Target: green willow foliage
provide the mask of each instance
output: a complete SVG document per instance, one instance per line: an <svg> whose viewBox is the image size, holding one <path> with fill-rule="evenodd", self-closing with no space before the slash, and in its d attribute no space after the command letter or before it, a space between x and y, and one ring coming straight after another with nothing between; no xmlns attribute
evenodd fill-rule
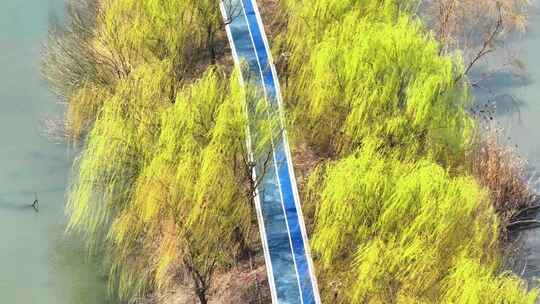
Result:
<svg viewBox="0 0 540 304"><path fill-rule="evenodd" d="M161 89L168 79L170 65L142 65L118 84L115 95L106 101L88 137L86 147L80 158L77 181L71 192L67 208L70 216L68 229L85 235L91 245L105 246L110 269L111 289L118 290L121 298L131 298L151 288L164 289L182 271L205 278L195 280L195 284L208 284L214 271L234 265L253 237L252 189L250 183L250 169L246 161L245 138L246 122L245 96L235 76L229 82L222 74L211 69L199 80L179 91L174 106L163 106L162 101L165 97Z"/></svg>
<svg viewBox="0 0 540 304"><path fill-rule="evenodd" d="M252 250L257 234L252 202L255 183L251 175L252 164L248 159L246 148L247 114L246 101L250 101L250 114L258 123L252 123L255 157L264 155L277 125L277 115L248 90L242 89L236 76L229 77L220 68L207 66L215 61L222 51L217 46L223 31L218 1L184 0L75 0L70 2L68 24L54 26L44 54L43 71L55 90L68 104L66 122L69 133L75 139L83 139L84 148L74 167L75 180L69 195L67 210L69 217L68 230L83 235L92 250L104 250L111 291L128 300L144 295L149 291L164 291L179 278L192 288L204 304L214 274L236 264L247 251Z"/></svg>
<svg viewBox="0 0 540 304"><path fill-rule="evenodd" d="M109 97L119 81L129 76L140 64L157 64L166 60L170 65L168 83L164 83L161 89L168 92L165 102L174 103L176 92L183 82L201 74L201 69L209 59L214 62L218 53L216 45L220 38L222 24L218 1L200 0L70 0L68 7L68 21L65 25L57 23L52 25L49 40L44 50L43 63L43 73L57 94L68 103L67 124L68 130L75 139L81 138L91 127L105 99Z"/></svg>
<svg viewBox="0 0 540 304"><path fill-rule="evenodd" d="M316 224L312 239L312 245L319 258L323 290L327 300L336 303L500 303L502 298L511 303L535 303L536 292L527 293L520 279L504 274L496 275L499 264L498 247L499 222L486 194L471 177L464 176L452 177L441 167L429 161L402 163L397 156L386 157L377 152L376 143L367 143L361 150L325 168L316 216ZM334 298L334 291L326 289L333 281L341 284L337 290L338 297Z"/></svg>
<svg viewBox="0 0 540 304"><path fill-rule="evenodd" d="M325 7L324 0L290 9L297 14L290 19L290 29L286 38L292 51L289 62L288 97L299 111L295 111L295 122L317 148L327 152L337 151L346 154L354 150L367 137L378 140L380 147L400 148L404 157L427 155L434 159L456 164L463 161L462 155L469 144L473 125L464 108L470 103L465 85L455 83L455 77L463 69L451 58L438 56L438 45L429 35L424 33L421 24L406 14L397 14L398 8L387 1L378 9L378 1L367 1L365 5L338 3L334 2ZM345 12L340 16L333 6L345 6L337 10Z"/></svg>
<svg viewBox="0 0 540 304"><path fill-rule="evenodd" d="M465 164L476 126L465 110L470 103L467 82L457 80L464 70L459 57L440 56L438 44L413 15L417 1L371 0L349 1L313 0L309 1L284 1L283 5L288 15L287 32L281 36L281 50L287 54L285 99L291 112L298 141L303 141L326 161L312 172L305 191L305 201L316 206L311 243L318 267L323 300L332 303L535 303L537 291L528 292L523 282L511 274L500 273L499 221L487 194L467 171Z"/></svg>
<svg viewBox="0 0 540 304"><path fill-rule="evenodd" d="M285 99L294 119L293 133L327 161L313 170L305 192L306 202L316 208L312 241L324 301L330 303L503 303L534 303L538 292L527 292L523 283L510 274L500 273L499 223L485 190L480 188L463 166L475 126L465 110L470 101L465 81L455 81L463 70L459 58L440 56L437 43L412 14L419 1L377 0L282 0L289 22L280 44L288 53L285 71ZM69 231L82 234L92 249L104 250L111 290L129 301L150 291L164 291L179 279L192 285L201 302L205 303L215 272L228 269L258 242L252 198L257 181L252 179L246 144L247 125L253 132L252 143L256 158L265 157L277 126L277 115L248 90L241 89L237 77L208 64L217 63L224 37L217 0L72 0L67 25L54 27L44 55L43 72L57 93L68 103L67 128L75 139L83 138L84 148L74 167L75 179L68 199Z"/></svg>

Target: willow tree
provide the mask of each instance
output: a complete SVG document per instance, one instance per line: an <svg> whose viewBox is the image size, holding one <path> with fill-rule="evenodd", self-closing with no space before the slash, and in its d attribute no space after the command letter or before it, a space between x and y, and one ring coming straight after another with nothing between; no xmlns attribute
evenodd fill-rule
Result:
<svg viewBox="0 0 540 304"><path fill-rule="evenodd" d="M291 52L287 83L287 100L294 105L295 124L303 127L302 131L315 146L327 153L349 153L359 147L366 136L376 138L382 147L392 147L403 152L404 157L415 157L427 155L442 162L457 164L462 161L473 127L472 121L465 110L470 101L466 87L453 81L463 67L453 58L439 56L438 44L424 31L421 24L401 11L393 1L363 1L364 5L353 3L327 4L323 1L317 1L315 5L303 5L290 19L290 30L286 36ZM345 6L336 11L335 6Z"/></svg>
<svg viewBox="0 0 540 304"><path fill-rule="evenodd" d="M118 291L120 298L129 299L142 295L151 290L166 291L182 273L186 283L192 285L201 303L205 303L215 272L234 266L243 256L244 252L257 246L254 211L252 203L255 183L251 175L252 167L246 149L246 96L236 77L229 79L222 73L210 68L199 81L181 88L173 105L164 105L163 100L168 98L162 87L169 82L171 64L140 65L118 84L115 95L106 100L88 137L86 146L79 160L78 173L68 202L69 230L84 234L91 247L105 247L111 290ZM267 117L260 122L271 126L276 119L266 115L268 110L257 101L252 107L261 111ZM257 141L254 151L264 150L269 142ZM272 138L261 133L258 138Z"/></svg>
<svg viewBox="0 0 540 304"><path fill-rule="evenodd" d="M360 151L343 159L327 165L318 172L325 175L321 182L311 184L317 189L319 203L316 214L316 223L311 244L319 258L318 263L325 301L336 303L500 303L502 298L508 303L536 303L537 291L528 292L524 283L518 278L509 274L499 274L500 264L500 254L498 250L499 221L486 193L471 177L463 176L451 177L445 169L429 160L403 164L396 155L389 157L381 153L375 141L368 141Z"/></svg>
<svg viewBox="0 0 540 304"><path fill-rule="evenodd" d="M487 194L469 174L466 163L475 126L466 109L470 102L467 83L455 80L464 72L460 57L440 56L439 45L412 14L416 1L371 0L353 1L316 0L312 1L284 1L289 17L287 31L281 38L280 50L287 54L285 99L290 110L298 141L307 144L323 161L311 174L304 197L308 205L316 207L311 243L316 259L323 299L332 303L500 303L502 298L509 303L534 303L538 291L528 292L524 283L514 276L501 272L499 241L499 221Z"/></svg>
<svg viewBox="0 0 540 304"><path fill-rule="evenodd" d="M166 60L171 64L169 83L164 85L162 89L167 91L168 98L162 101L174 103L176 92L182 82L197 78L208 64L215 61L223 54L224 36L218 1L182 0L69 0L66 25L55 21L51 26L50 36L44 48L43 65L43 73L63 102L68 104L66 127L69 135L76 139L81 139L91 127L108 94L113 91L120 80L125 78L140 65L160 62ZM94 98L88 98L88 93L79 91L89 91L95 94Z"/></svg>
<svg viewBox="0 0 540 304"><path fill-rule="evenodd" d="M193 287L201 302L205 303L215 273L231 267L255 247L253 204L254 189L258 181L252 178L253 163L246 148L247 105L259 125L253 125L253 150L255 159L266 154L277 121L273 112L249 90L240 89L236 76L230 77L217 68L207 68L223 56L226 38L217 0L74 0L68 2L68 16L66 24L54 23L44 51L43 73L67 107L65 123L68 135L83 144L83 150L74 167L74 182L68 200L69 231L82 234L91 249L104 251L111 289L125 299L133 299L150 291L165 292L178 277Z"/></svg>

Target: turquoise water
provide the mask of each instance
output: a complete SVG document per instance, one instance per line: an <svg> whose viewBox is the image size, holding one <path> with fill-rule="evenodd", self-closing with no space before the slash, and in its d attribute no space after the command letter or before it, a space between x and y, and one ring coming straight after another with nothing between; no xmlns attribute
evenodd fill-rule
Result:
<svg viewBox="0 0 540 304"><path fill-rule="evenodd" d="M98 273L97 261L86 258L80 243L69 239L64 234L65 217L63 211L67 182L73 155L66 146L51 144L41 134L40 121L44 115L56 115L60 110L39 73L39 59L41 46L46 36L49 17L52 12L61 13L64 7L63 0L1 0L0 5L0 139L2 143L0 147L0 303L35 304L103 304L107 302L104 277ZM36 191L40 201L40 212L36 213L29 205L34 199Z"/></svg>

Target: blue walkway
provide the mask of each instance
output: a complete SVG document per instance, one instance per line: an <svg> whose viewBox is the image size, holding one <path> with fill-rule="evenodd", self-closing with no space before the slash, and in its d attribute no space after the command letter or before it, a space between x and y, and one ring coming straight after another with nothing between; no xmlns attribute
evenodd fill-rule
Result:
<svg viewBox="0 0 540 304"><path fill-rule="evenodd" d="M261 169L262 158L254 160L258 165L254 173L255 177L264 174L257 190L256 203L267 268L273 303L286 304L316 304L320 303L305 227L301 212L298 193L287 139L284 131L272 143L270 160L265 171ZM266 100L275 108L281 110L281 99L277 77L271 58L270 50L255 0L222 0L221 7L227 27L227 31L236 64L244 63L241 76L243 82L247 82L264 95Z"/></svg>

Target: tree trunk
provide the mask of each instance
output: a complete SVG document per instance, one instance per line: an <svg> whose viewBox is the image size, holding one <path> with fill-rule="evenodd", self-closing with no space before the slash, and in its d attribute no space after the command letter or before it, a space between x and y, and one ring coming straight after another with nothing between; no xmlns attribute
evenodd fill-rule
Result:
<svg viewBox="0 0 540 304"><path fill-rule="evenodd" d="M204 289L200 289L196 291L200 304L207 304L208 302L206 295L206 290Z"/></svg>
<svg viewBox="0 0 540 304"><path fill-rule="evenodd" d="M214 64L216 63L217 59L217 54L216 54L214 37L215 35L212 24L209 24L207 28L207 47L209 51L209 54L211 59L211 63Z"/></svg>

